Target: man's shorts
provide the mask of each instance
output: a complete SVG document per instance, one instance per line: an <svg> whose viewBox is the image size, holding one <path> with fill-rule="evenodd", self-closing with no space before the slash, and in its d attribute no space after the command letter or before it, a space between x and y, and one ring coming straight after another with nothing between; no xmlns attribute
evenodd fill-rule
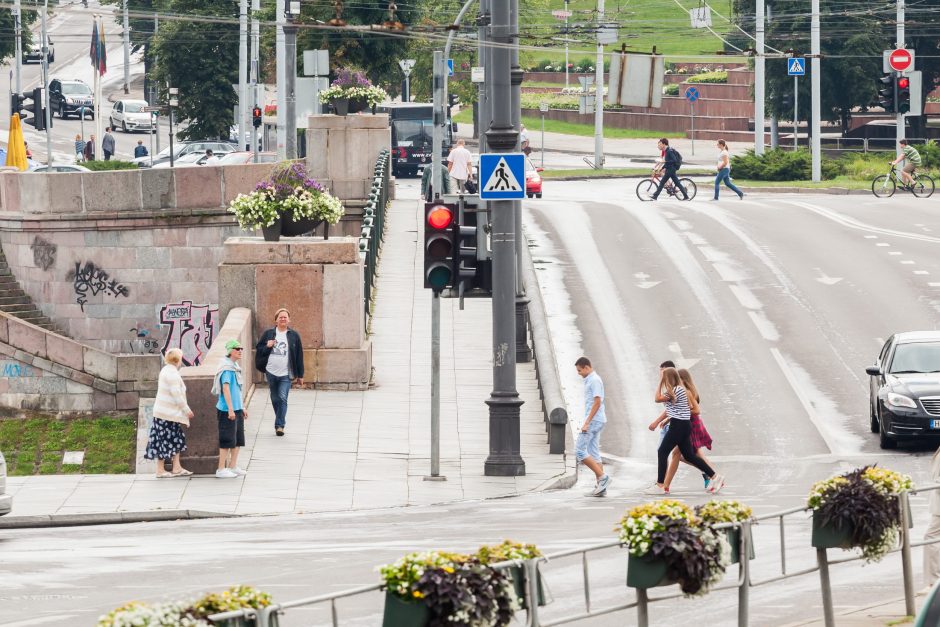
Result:
<svg viewBox="0 0 940 627"><path fill-rule="evenodd" d="M217 410L219 433L219 449L228 449L245 446L244 423L244 414L242 410L235 410L236 420L230 420L227 411Z"/></svg>
<svg viewBox="0 0 940 627"><path fill-rule="evenodd" d="M912 163L907 163L903 168L903 172L910 174L913 174L915 171L917 166L916 165Z"/></svg>
<svg viewBox="0 0 940 627"><path fill-rule="evenodd" d="M579 463L589 456L599 463L602 463L600 448L600 436L606 424L592 420L588 427L588 432L579 432L576 442L576 459Z"/></svg>

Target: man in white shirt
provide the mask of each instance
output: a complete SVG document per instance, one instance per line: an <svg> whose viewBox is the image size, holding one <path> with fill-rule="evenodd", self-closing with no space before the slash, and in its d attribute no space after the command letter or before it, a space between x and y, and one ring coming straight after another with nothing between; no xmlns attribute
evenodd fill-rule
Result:
<svg viewBox="0 0 940 627"><path fill-rule="evenodd" d="M465 186L467 181L471 175L471 165L472 155L466 147L464 139L458 139L456 144L448 156L448 171L453 181L452 187L456 189L459 194L465 192Z"/></svg>

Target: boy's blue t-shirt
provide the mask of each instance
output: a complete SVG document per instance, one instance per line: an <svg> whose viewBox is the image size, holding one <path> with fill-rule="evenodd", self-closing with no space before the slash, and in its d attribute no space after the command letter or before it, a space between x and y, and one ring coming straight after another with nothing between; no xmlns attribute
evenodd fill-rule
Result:
<svg viewBox="0 0 940 627"><path fill-rule="evenodd" d="M230 369L222 373L220 379L220 386L223 390L226 383L230 384L230 392L233 406L231 410L236 411L243 410L242 397L242 392L237 380L236 373ZM219 410L227 412L229 409L225 399L224 393L220 393L216 407Z"/></svg>

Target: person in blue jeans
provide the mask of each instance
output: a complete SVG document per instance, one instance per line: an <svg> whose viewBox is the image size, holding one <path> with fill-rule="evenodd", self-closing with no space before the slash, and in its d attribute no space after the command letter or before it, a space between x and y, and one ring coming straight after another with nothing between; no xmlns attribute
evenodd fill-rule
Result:
<svg viewBox="0 0 940 627"><path fill-rule="evenodd" d="M269 387L271 400L275 413L275 432L277 436L283 436L286 425L286 419L288 396L293 381L297 382L299 386L303 386L304 366L301 338L297 332L289 328L290 314L286 308L280 308L275 314L275 327L267 330L263 333L256 347L255 365L258 370L264 373Z"/></svg>
<svg viewBox="0 0 940 627"><path fill-rule="evenodd" d="M603 468L600 447L600 436L607 422L604 405L604 387L601 379L594 370L589 359L585 357L581 357L574 363L578 373L584 380L585 410L585 418L576 442L576 460L589 468L596 475L596 485L591 495L601 497L606 495L606 491L611 482L611 478L606 474Z"/></svg>
<svg viewBox="0 0 940 627"><path fill-rule="evenodd" d="M719 200L719 196L720 184L723 182L743 200L744 194L732 181L730 174L731 169L730 164L730 154L725 140L719 139L716 146L719 150L719 155L717 163L717 173L715 183L714 201Z"/></svg>

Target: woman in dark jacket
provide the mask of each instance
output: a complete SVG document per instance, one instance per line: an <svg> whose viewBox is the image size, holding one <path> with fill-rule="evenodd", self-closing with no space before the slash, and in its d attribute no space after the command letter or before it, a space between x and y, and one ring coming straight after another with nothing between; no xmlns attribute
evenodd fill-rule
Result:
<svg viewBox="0 0 940 627"><path fill-rule="evenodd" d="M302 386L304 373L303 350L299 334L289 327L290 315L287 309L281 308L275 314L276 326L263 332L256 347L255 364L257 369L265 374L269 387L272 404L275 411L275 431L278 436L283 436L286 423L287 401L292 379Z"/></svg>

